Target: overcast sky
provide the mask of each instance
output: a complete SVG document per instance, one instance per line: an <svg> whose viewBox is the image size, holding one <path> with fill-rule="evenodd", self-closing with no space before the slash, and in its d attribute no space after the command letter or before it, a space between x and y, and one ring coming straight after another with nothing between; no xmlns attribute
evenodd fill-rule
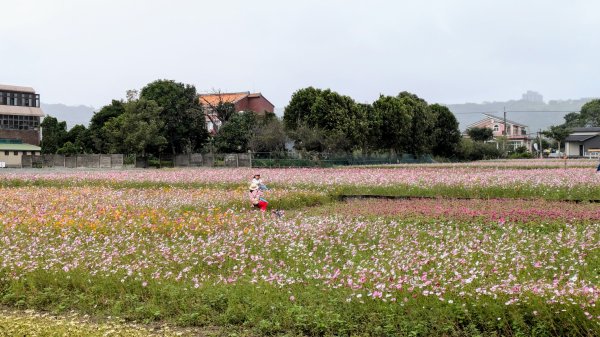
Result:
<svg viewBox="0 0 600 337"><path fill-rule="evenodd" d="M85 1L0 0L0 83L35 87L43 102L100 107L114 98L124 98L126 89L139 89L155 79L170 79L194 85L198 91L260 91L279 108L284 108L294 91L307 86L332 89L362 102L372 102L381 94L394 95L401 91L410 91L433 103L457 103L515 99L528 89L537 90L547 99L600 97L600 1L473 0L403 1L306 0L198 1L111 0Z"/></svg>

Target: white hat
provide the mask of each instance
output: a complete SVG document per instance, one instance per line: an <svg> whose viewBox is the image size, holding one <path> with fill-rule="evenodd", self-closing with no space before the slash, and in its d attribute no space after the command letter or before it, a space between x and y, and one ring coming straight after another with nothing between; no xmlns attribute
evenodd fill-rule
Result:
<svg viewBox="0 0 600 337"><path fill-rule="evenodd" d="M258 184L254 183L251 183L249 189L252 191L257 190L259 188Z"/></svg>

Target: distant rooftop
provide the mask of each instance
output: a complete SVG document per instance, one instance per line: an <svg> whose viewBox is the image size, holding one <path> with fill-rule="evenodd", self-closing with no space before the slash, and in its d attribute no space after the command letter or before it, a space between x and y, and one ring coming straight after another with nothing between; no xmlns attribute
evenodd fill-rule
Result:
<svg viewBox="0 0 600 337"><path fill-rule="evenodd" d="M600 127L580 127L578 128L572 128L571 131L572 133L577 132L600 132Z"/></svg>
<svg viewBox="0 0 600 337"><path fill-rule="evenodd" d="M31 93L35 93L35 90L32 88L31 87L19 86L8 85L0 84L0 91L11 91L16 92Z"/></svg>
<svg viewBox="0 0 600 337"><path fill-rule="evenodd" d="M208 105L215 106L221 103L234 103L250 95L250 92L238 92L234 93L226 93L204 94L199 95L201 105ZM251 94L254 95L256 94Z"/></svg>

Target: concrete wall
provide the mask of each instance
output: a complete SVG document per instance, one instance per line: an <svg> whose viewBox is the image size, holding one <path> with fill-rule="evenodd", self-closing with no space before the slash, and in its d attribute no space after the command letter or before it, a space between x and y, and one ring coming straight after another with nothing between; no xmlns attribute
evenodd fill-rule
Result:
<svg viewBox="0 0 600 337"><path fill-rule="evenodd" d="M5 162L5 166L8 167L21 167L22 155L22 151L0 151L0 162ZM15 156L15 152L17 153ZM8 154L5 153L8 152Z"/></svg>
<svg viewBox="0 0 600 337"><path fill-rule="evenodd" d="M104 155L94 154L71 156L67 156L55 154L47 154L42 156L35 156L27 155L19 156L19 165L14 167L54 167L77 168L123 168L123 154Z"/></svg>

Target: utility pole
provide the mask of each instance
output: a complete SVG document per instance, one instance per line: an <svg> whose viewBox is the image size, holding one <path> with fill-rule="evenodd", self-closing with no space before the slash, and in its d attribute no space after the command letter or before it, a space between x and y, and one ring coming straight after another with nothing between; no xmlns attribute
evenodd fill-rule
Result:
<svg viewBox="0 0 600 337"><path fill-rule="evenodd" d="M504 108L503 106L503 125L504 123L503 130L504 139L503 142L503 147L502 151L504 156L506 153L506 145L508 136L507 129L506 110L505 106Z"/></svg>
<svg viewBox="0 0 600 337"><path fill-rule="evenodd" d="M541 138L541 128L538 132L539 149L540 153L540 159L544 158L543 157L542 141Z"/></svg>
<svg viewBox="0 0 600 337"><path fill-rule="evenodd" d="M506 136L507 136L507 126L506 113L506 109L504 106L503 117L504 117L503 120L504 127L503 131L503 135Z"/></svg>

